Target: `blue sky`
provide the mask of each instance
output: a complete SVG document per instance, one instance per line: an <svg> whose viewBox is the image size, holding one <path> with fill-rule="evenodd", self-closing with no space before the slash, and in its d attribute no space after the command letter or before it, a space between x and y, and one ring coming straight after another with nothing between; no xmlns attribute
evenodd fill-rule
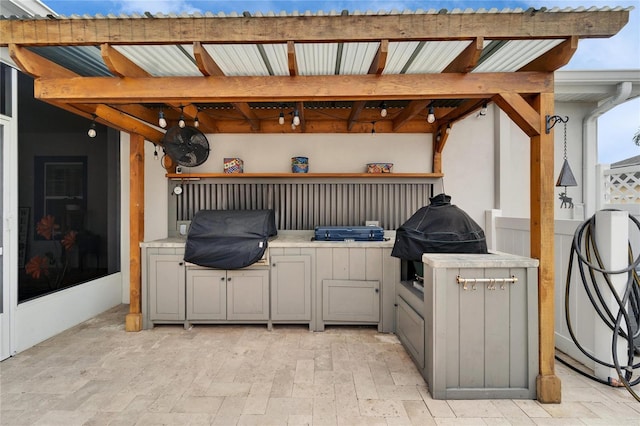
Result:
<svg viewBox="0 0 640 426"><path fill-rule="evenodd" d="M609 39L597 39L581 40L577 52L564 70L581 70L640 69L640 0L592 0L528 1L480 0L422 1L386 0L315 1L293 0L286 1L274 0L132 0L40 0L57 13L63 15L129 14L149 12L153 13L234 12L309 11L371 10L376 11L432 9L473 9L547 7L596 7L634 6L629 22L620 33ZM599 139L599 163L610 163L640 154L640 148L633 143L632 137L640 127L640 98L617 107L601 117L598 123Z"/></svg>

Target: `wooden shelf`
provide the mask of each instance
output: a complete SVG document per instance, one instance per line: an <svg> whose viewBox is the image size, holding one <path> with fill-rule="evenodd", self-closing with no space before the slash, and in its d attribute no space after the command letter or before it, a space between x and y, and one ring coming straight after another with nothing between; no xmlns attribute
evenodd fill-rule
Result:
<svg viewBox="0 0 640 426"><path fill-rule="evenodd" d="M193 179L216 178L297 178L312 178L370 178L374 179L387 178L398 178L417 179L424 178L440 178L445 175L442 173L233 173L183 173L179 174L173 173L167 173L166 176L171 179Z"/></svg>

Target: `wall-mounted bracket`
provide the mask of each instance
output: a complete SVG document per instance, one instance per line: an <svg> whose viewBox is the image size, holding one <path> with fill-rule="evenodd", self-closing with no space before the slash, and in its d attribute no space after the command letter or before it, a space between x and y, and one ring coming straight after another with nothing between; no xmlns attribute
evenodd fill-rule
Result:
<svg viewBox="0 0 640 426"><path fill-rule="evenodd" d="M551 130L558 122L567 123L569 119L568 115L563 118L561 116L555 115L554 116L546 115L546 134L549 134Z"/></svg>

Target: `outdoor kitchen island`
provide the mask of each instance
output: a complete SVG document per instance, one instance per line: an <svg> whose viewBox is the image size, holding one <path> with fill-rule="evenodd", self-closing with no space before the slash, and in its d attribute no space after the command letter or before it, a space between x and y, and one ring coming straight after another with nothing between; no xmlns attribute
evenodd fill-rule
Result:
<svg viewBox="0 0 640 426"><path fill-rule="evenodd" d="M427 383L433 399L535 399L538 370L537 276L538 272L538 260L504 253L495 252L486 254L440 253L426 253L422 255L424 286L423 291L410 279L399 282L397 289L397 314L396 333Z"/></svg>
<svg viewBox="0 0 640 426"><path fill-rule="evenodd" d="M312 241L314 231L300 231L279 231L277 237L270 240L263 259L245 268L229 270L202 267L184 262L185 237L176 237L141 243L142 281L141 298L144 329L151 328L156 324L182 324L186 327L196 324L265 324L269 327L279 324L307 324L312 331L323 331L326 325L374 325L382 332L395 332L395 286L400 274L400 260L390 255L394 243L395 231L385 231L384 241Z"/></svg>

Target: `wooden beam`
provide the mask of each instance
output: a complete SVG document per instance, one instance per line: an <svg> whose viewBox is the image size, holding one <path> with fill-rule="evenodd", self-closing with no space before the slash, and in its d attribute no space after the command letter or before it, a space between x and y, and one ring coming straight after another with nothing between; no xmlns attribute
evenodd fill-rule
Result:
<svg viewBox="0 0 640 426"><path fill-rule="evenodd" d="M222 70L215 61L209 54L204 47L200 42L194 42L193 47L194 55L196 62L197 66L201 73L205 76L223 76L224 72Z"/></svg>
<svg viewBox="0 0 640 426"><path fill-rule="evenodd" d="M433 153L433 173L442 173L442 154L445 146L448 139L449 134L447 131L448 127L448 123L446 124L439 124L438 129L434 135L434 140L433 144L434 148Z"/></svg>
<svg viewBox="0 0 640 426"><path fill-rule="evenodd" d="M380 41L379 46L372 62L368 71L368 74L372 74L381 75L383 72L386 65L387 55L388 57L389 39L384 39Z"/></svg>
<svg viewBox="0 0 640 426"><path fill-rule="evenodd" d="M76 73L22 47L12 44L9 47L9 52L10 56L15 63L24 73L29 75L34 78L44 77L53 78L70 78L79 76Z"/></svg>
<svg viewBox="0 0 640 426"><path fill-rule="evenodd" d="M476 66L483 50L484 38L482 37L476 37L471 42L443 71L446 73L467 73L472 71Z"/></svg>
<svg viewBox="0 0 640 426"><path fill-rule="evenodd" d="M129 217L130 223L129 227L130 263L130 304L129 313L125 319L125 330L130 332L142 330L141 273L141 255L140 244L144 239L144 139L141 135L130 134L130 156L129 160L130 172L130 204Z"/></svg>
<svg viewBox="0 0 640 426"><path fill-rule="evenodd" d="M500 93L491 99L530 137L536 136L544 131L545 126L540 127L540 118L539 114L522 96L517 93Z"/></svg>
<svg viewBox="0 0 640 426"><path fill-rule="evenodd" d="M484 103L487 101L483 99L472 99L470 100L464 101L456 108L440 118L438 121L446 123L453 123L459 121L481 108Z"/></svg>
<svg viewBox="0 0 640 426"><path fill-rule="evenodd" d="M430 102L430 100L422 100L418 101L412 101L403 109L401 113L396 116L393 120L393 127L395 131L400 128L415 117L419 113L424 111L424 110Z"/></svg>
<svg viewBox="0 0 640 426"><path fill-rule="evenodd" d="M133 62L114 48L108 44L104 43L101 46L101 55L106 65L113 74L119 77L149 77L152 75Z"/></svg>
<svg viewBox="0 0 640 426"><path fill-rule="evenodd" d="M391 41L414 40L455 40L474 39L479 33L488 39L566 38L572 36L581 38L610 37L619 32L628 22L630 10L588 10L577 13L572 11L547 11L530 9L522 12L461 14L453 13L433 14L419 13L413 14L314 16L256 17L179 17L163 19L143 18L127 18L109 19L99 18L77 19L0 20L0 44L59 45L140 44L243 43L332 42L365 42L386 39Z"/></svg>
<svg viewBox="0 0 640 426"><path fill-rule="evenodd" d="M306 132L306 123L304 109L304 103L302 102L297 102L296 105L296 109L297 109L300 121L300 125L297 127L299 127L301 132Z"/></svg>
<svg viewBox="0 0 640 426"><path fill-rule="evenodd" d="M259 120L255 114L251 109L249 104L244 102L232 102L232 104L245 118L253 131L258 131L260 128L260 124Z"/></svg>
<svg viewBox="0 0 640 426"><path fill-rule="evenodd" d="M286 76L234 77L159 77L140 78L84 77L40 80L35 82L35 98L74 103L169 103L180 102L191 103L327 101L384 99L389 100L422 99L434 99L487 98L500 93L528 93L553 92L553 75L549 73L475 73L463 74L431 74L427 80L424 75L394 75L304 76L290 77Z"/></svg>
<svg viewBox="0 0 640 426"><path fill-rule="evenodd" d="M386 65L386 60L388 53L388 48L389 40L381 40L380 44L368 71L369 74L381 75ZM356 101L352 106L350 115L348 121L348 128L350 130L358 119L362 111L366 105L366 101Z"/></svg>
<svg viewBox="0 0 640 426"><path fill-rule="evenodd" d="M343 119L327 120L311 120L306 117L308 110L305 114L305 125L304 132L308 134L315 133L341 133L345 134L366 133L371 133L371 122L376 121L376 133L431 133L436 130L436 126L426 122L426 120L413 120L397 130L392 129L392 120L379 120L373 119L366 121L364 119L355 123L349 130L347 127L347 121ZM210 133L233 133L237 134L246 133L251 133L251 129L246 121L242 120L216 120L216 127ZM299 126L294 130L291 129L289 120L285 125L279 125L275 117L269 120L263 119L260 125L260 133L271 133L275 134L294 133L299 133L303 131Z"/></svg>
<svg viewBox="0 0 640 426"><path fill-rule="evenodd" d="M530 256L539 260L538 277L538 314L539 336L539 374L537 378L537 398L541 403L561 403L561 381L555 374L555 363L554 292L555 284L554 261L554 204L555 200L554 173L554 132L547 134L543 131L531 138L530 155ZM535 108L539 118L538 127L545 128L545 115L553 115L554 107L553 93L543 93L536 99Z"/></svg>
<svg viewBox="0 0 640 426"><path fill-rule="evenodd" d="M349 115L347 126L350 131L358 120L363 110L366 105L366 101L357 101L353 103L350 112L350 117Z"/></svg>
<svg viewBox="0 0 640 426"><path fill-rule="evenodd" d="M142 136L153 143L161 145L163 140L164 134L124 113L105 105L98 105L94 113L99 117L112 124L116 127L122 129L126 129L130 132Z"/></svg>
<svg viewBox="0 0 640 426"><path fill-rule="evenodd" d="M577 51L579 38L577 37L573 36L551 49L528 64L519 69L518 71L543 71L552 72L566 65Z"/></svg>
<svg viewBox="0 0 640 426"><path fill-rule="evenodd" d="M291 76L296 76L299 74L298 69L296 56L295 51L295 45L293 41L287 41L287 58L289 74Z"/></svg>

